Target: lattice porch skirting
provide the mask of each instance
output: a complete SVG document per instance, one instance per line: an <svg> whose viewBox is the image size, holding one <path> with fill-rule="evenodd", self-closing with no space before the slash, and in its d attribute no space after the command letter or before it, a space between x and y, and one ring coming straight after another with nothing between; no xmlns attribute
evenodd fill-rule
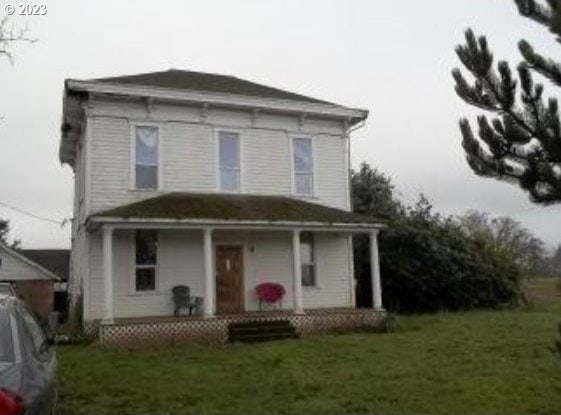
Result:
<svg viewBox="0 0 561 415"><path fill-rule="evenodd" d="M187 343L224 344L228 337L228 326L230 322L289 320L294 326L298 334L302 336L332 332L364 330L380 330L384 327L384 311L347 309L344 310L311 310L302 315L283 313L234 315L228 316L219 316L212 318L178 318L126 319L119 320L114 324L106 325L91 323L92 330L98 329L100 343L105 346L118 347L128 347L138 345L167 345Z"/></svg>

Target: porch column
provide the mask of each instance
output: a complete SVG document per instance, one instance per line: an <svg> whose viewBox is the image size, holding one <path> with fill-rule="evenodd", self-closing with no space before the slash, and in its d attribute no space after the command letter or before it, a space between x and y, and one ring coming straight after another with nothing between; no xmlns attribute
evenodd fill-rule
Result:
<svg viewBox="0 0 561 415"><path fill-rule="evenodd" d="M204 265L205 287L205 292L203 304L204 304L204 313L205 317L213 317L215 314L215 279L213 270L212 253L212 228L204 228L203 234L204 246Z"/></svg>
<svg viewBox="0 0 561 415"><path fill-rule="evenodd" d="M377 310L383 310L382 299L382 294L380 274L380 270L377 238L379 230L375 230L370 233L370 249L371 271L372 290L373 298L373 308Z"/></svg>
<svg viewBox="0 0 561 415"><path fill-rule="evenodd" d="M303 308L302 293L301 268L300 245L300 230L294 229L292 235L293 266L293 294L294 314L304 314Z"/></svg>
<svg viewBox="0 0 561 415"><path fill-rule="evenodd" d="M113 287L113 227L106 225L104 225L102 229L102 262L103 270L104 292L104 310L102 323L107 324L113 324L114 320L114 310Z"/></svg>
<svg viewBox="0 0 561 415"><path fill-rule="evenodd" d="M356 308L356 293L355 278L354 261L353 238L352 234L347 236L347 245L348 249L349 261L348 267L349 269L350 299L350 303L352 308Z"/></svg>

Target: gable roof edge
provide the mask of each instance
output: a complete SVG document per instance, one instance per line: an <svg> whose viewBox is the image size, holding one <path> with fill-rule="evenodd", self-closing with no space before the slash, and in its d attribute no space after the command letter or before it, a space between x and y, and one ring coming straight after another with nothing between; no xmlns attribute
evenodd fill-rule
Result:
<svg viewBox="0 0 561 415"><path fill-rule="evenodd" d="M39 264L35 262L14 250L5 245L4 243L0 242L0 248L12 256L21 261L35 268L44 274L51 279L57 281L61 281L61 278L56 275Z"/></svg>

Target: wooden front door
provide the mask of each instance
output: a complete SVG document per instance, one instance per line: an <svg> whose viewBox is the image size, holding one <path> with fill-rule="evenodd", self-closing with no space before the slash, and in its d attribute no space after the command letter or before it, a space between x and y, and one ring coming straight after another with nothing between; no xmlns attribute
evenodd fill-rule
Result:
<svg viewBox="0 0 561 415"><path fill-rule="evenodd" d="M243 282L243 248L240 246L224 246L218 245L216 248L216 293L217 291L216 300L217 314L241 313L244 311Z"/></svg>

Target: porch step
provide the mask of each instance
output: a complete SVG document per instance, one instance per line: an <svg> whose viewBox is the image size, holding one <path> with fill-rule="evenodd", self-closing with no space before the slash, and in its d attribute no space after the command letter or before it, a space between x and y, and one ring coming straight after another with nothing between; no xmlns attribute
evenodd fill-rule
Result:
<svg viewBox="0 0 561 415"><path fill-rule="evenodd" d="M230 323L228 327L228 340L231 342L258 342L294 338L298 338L295 328L288 320L277 320L273 321L257 321L234 323Z"/></svg>

